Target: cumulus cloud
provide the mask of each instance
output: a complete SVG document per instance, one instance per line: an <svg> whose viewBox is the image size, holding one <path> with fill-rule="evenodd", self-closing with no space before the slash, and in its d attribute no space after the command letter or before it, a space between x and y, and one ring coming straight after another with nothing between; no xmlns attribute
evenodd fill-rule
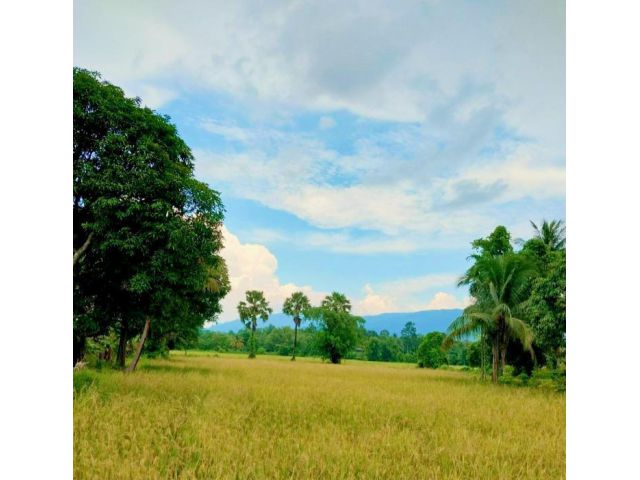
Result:
<svg viewBox="0 0 640 480"><path fill-rule="evenodd" d="M317 303L324 297L324 293L315 291L311 286L300 286L293 283L282 283L277 275L278 263L276 257L262 244L242 243L238 237L223 226L224 247L221 253L227 264L231 286L231 291L222 302L223 312L220 316L220 321L229 321L237 318L237 304L244 299L246 290L262 290L274 311L279 312L285 299L296 291L303 291L311 301Z"/></svg>
<svg viewBox="0 0 640 480"><path fill-rule="evenodd" d="M364 296L354 302L354 312L361 315L372 315L390 312L407 312L427 310L463 308L469 304L469 298L460 299L450 293L436 290L442 288L453 288L458 278L456 274L430 274L425 276L401 279L376 285L366 284L363 290ZM435 292L430 300L428 300L430 292Z"/></svg>
<svg viewBox="0 0 640 480"><path fill-rule="evenodd" d="M278 261L274 254L265 246L257 243L245 243L223 226L224 248L221 253L227 263L232 290L222 302L223 312L220 317L221 322L237 319L236 307L239 301L243 300L246 290L262 290L275 312L280 312L285 298L297 291L303 291L309 298L313 304L319 304L327 292L318 291L309 285L298 285L294 283L282 283L277 274ZM371 315L388 312L404 312L433 309L462 308L468 304L468 299L460 300L448 293L437 291L430 301L426 301L429 292L439 288L450 288L454 286L458 276L454 274L431 274L423 276L402 279L374 285L366 284L363 289L363 295L352 300L354 314Z"/></svg>
<svg viewBox="0 0 640 480"><path fill-rule="evenodd" d="M437 292L427 305L427 310L438 310L445 309L464 308L464 302L457 299L454 295L444 292Z"/></svg>

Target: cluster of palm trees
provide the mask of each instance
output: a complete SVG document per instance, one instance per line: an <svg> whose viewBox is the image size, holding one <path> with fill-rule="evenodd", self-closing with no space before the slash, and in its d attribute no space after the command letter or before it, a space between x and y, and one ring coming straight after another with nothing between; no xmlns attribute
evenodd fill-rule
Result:
<svg viewBox="0 0 640 480"><path fill-rule="evenodd" d="M259 319L266 323L272 311L262 291L251 290L246 292L244 301L238 302L238 311L241 321L250 330L249 351L249 358L255 358L256 354L255 332ZM291 361L295 361L298 329L304 320L309 318L313 308L307 296L301 290L291 294L283 303L283 313L292 317L294 325L294 341ZM321 307L332 311L349 313L351 309L351 303L345 295L338 292L334 292L325 297L321 303Z"/></svg>
<svg viewBox="0 0 640 480"><path fill-rule="evenodd" d="M476 262L459 281L459 286L469 285L471 293L475 299L475 303L464 310L463 315L454 321L449 328L449 334L443 342L443 348L447 348L457 339L464 338L471 334L479 335L483 350L486 343L491 344L492 356L492 382L497 382L505 367L507 347L511 338L517 341L534 357L532 346L534 336L528 322L520 316L526 312L527 296L531 278L536 272L535 264L529 256L515 253L506 249L491 252L489 247L479 253L471 256ZM535 239L544 249L557 250L565 247L565 228L563 222L555 220L551 222L544 221L540 228L535 223L531 222L535 232ZM485 355L482 351L482 373L485 369L484 362Z"/></svg>

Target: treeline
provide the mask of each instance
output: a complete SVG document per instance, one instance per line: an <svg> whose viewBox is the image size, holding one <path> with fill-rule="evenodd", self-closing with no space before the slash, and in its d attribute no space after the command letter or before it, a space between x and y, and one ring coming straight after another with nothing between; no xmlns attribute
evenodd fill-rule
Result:
<svg viewBox="0 0 640 480"><path fill-rule="evenodd" d="M479 342L455 342L445 353L440 349L445 333L435 332L425 335L415 334L415 324L408 321L400 337L384 330L379 333L372 331L361 331L352 351L348 352L344 358L372 361L418 363L419 349L421 356L420 366L436 368L442 365L458 365L480 367L480 349ZM226 353L249 353L250 332L246 329L235 332L217 332L202 330L197 339L183 344L181 348ZM255 337L257 353L285 356L291 356L293 352L294 329L290 327L277 327L270 325L256 331ZM303 357L320 357L322 352L317 343L317 328L309 326L298 331L296 355ZM425 345L420 349L423 341Z"/></svg>

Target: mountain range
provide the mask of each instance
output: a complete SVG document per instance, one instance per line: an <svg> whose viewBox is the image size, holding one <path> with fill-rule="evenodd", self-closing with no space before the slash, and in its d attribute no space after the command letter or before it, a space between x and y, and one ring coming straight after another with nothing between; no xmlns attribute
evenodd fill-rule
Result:
<svg viewBox="0 0 640 480"><path fill-rule="evenodd" d="M365 329L380 332L385 329L391 334L400 335L402 328L410 321L414 323L418 334L424 334L436 331L445 332L453 320L462 314L462 309L449 309L447 310L430 310L414 312L382 313L384 314L362 316L365 320ZM293 327L292 318L282 313L277 313L270 316L268 322L259 322L258 328L264 328L270 325L277 327L289 326ZM222 323L215 324L205 329L209 331L226 332L235 332L246 327L238 320Z"/></svg>

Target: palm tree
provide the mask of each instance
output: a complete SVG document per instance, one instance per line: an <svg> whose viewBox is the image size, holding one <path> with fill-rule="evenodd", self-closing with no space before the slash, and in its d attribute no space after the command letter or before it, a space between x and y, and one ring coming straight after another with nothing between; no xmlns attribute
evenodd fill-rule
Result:
<svg viewBox="0 0 640 480"><path fill-rule="evenodd" d="M530 222L535 231L535 238L539 239L549 250L560 250L565 248L566 240L565 236L566 228L562 220L554 220L550 222L544 220L540 228L532 221Z"/></svg>
<svg viewBox="0 0 640 480"><path fill-rule="evenodd" d="M336 292L332 292L332 294L325 297L322 302L321 307L333 311L337 313L343 312L344 313L349 313L351 309L351 305L349 299L343 294Z"/></svg>
<svg viewBox="0 0 640 480"><path fill-rule="evenodd" d="M266 322L272 311L262 291L251 290L246 292L246 301L239 302L237 309L242 322L251 331L249 350L249 358L255 358L256 354L255 333L258 318Z"/></svg>
<svg viewBox="0 0 640 480"><path fill-rule="evenodd" d="M293 317L295 327L294 332L294 337L293 354L291 360L295 361L296 348L297 344L297 330L301 323L302 319L300 315L310 308L310 303L308 297L302 292L294 292L290 297L286 299L283 305L283 313Z"/></svg>
<svg viewBox="0 0 640 480"><path fill-rule="evenodd" d="M457 339L475 333L490 339L492 344L492 381L496 383L505 366L507 346L510 338L517 339L528 352L533 356L532 342L533 334L527 323L516 316L524 307L526 288L533 269L528 259L515 254L494 256L487 255L477 259L472 274L474 278L469 277L469 272L460 280L460 284L473 284L477 303L465 309L462 316L455 320L449 327L449 333L443 344L444 347L451 345Z"/></svg>

